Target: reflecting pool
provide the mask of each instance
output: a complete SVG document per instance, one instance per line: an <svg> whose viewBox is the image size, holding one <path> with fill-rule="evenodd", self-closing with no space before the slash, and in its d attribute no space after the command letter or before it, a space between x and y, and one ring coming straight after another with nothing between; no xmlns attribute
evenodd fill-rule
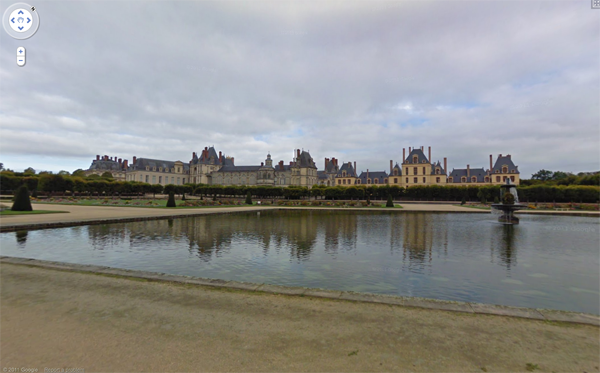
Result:
<svg viewBox="0 0 600 373"><path fill-rule="evenodd" d="M495 215L438 213L397 213L356 211L283 210L202 216L188 218L5 233L0 234L1 255L84 264L90 264L220 279L443 299L529 307L558 309L600 314L600 222L599 218L521 215L521 225L511 226L498 223Z"/></svg>

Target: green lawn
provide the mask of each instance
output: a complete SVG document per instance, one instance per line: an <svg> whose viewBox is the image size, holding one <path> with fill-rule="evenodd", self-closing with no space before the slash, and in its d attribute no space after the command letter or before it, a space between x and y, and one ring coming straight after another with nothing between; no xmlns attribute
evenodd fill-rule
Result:
<svg viewBox="0 0 600 373"><path fill-rule="evenodd" d="M62 213L68 213L68 211L58 211L44 210L24 211L13 211L9 209L5 210L0 211L0 216L9 215L24 215L41 214Z"/></svg>
<svg viewBox="0 0 600 373"><path fill-rule="evenodd" d="M477 206L467 205L463 205L458 204L454 205L454 206L470 208L486 210L491 210L491 207Z"/></svg>

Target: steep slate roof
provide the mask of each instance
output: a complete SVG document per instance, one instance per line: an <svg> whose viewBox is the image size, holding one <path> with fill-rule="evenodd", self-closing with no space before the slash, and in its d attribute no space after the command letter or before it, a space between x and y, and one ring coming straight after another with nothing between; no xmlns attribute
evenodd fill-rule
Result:
<svg viewBox="0 0 600 373"><path fill-rule="evenodd" d="M211 164L218 165L227 164L226 157L223 156L223 162L219 161L219 157L217 152L213 146L207 148L208 154L205 158L204 153L204 148L200 153L200 158L196 155L191 161L192 164Z"/></svg>
<svg viewBox="0 0 600 373"><path fill-rule="evenodd" d="M431 175L437 174L435 172L436 167L439 167L440 169L440 173L441 175L445 175L446 174L446 170L444 170L443 166L440 162L438 159L437 163L432 165Z"/></svg>
<svg viewBox="0 0 600 373"><path fill-rule="evenodd" d="M124 168L119 166L119 164L117 161L105 160L94 160L89 168L89 170L102 170L102 171L106 170L115 171L119 171L124 170Z"/></svg>
<svg viewBox="0 0 600 373"><path fill-rule="evenodd" d="M265 166L263 166L257 165L259 166L224 166L217 171L218 172L253 172L257 171L263 167Z"/></svg>
<svg viewBox="0 0 600 373"><path fill-rule="evenodd" d="M414 148L409 154L406 158L405 163L413 164L413 156L418 156L418 163L421 164L425 161L425 163L429 163L428 159L420 148Z"/></svg>
<svg viewBox="0 0 600 373"><path fill-rule="evenodd" d="M476 176L478 181L476 182L481 183L485 182L485 176L488 176L488 173L482 168L470 168L470 177L467 177L467 169L454 169L449 176L453 178L452 183L461 183L461 179L463 176L467 178L467 183L471 183L471 177Z"/></svg>
<svg viewBox="0 0 600 373"><path fill-rule="evenodd" d="M388 176L402 176L402 169L397 162L396 165L393 167L392 174ZM396 175L393 174L393 170L398 170L398 174Z"/></svg>
<svg viewBox="0 0 600 373"><path fill-rule="evenodd" d="M329 161L325 169L325 172L330 173L337 173L339 170L339 166L335 165L334 162L330 161Z"/></svg>
<svg viewBox="0 0 600 373"><path fill-rule="evenodd" d="M308 167L317 168L315 163L313 159L307 151L302 151L299 158L299 162L295 162L298 163L295 165L302 167Z"/></svg>
<svg viewBox="0 0 600 373"><path fill-rule="evenodd" d="M336 177L343 177L345 176L342 176L342 172L344 171L346 172L346 176L345 177L355 177L357 176L355 171L350 161L346 163L344 163L336 175Z"/></svg>
<svg viewBox="0 0 600 373"><path fill-rule="evenodd" d="M326 172L327 171L317 171L317 175L318 179L325 179L325 180L329 178Z"/></svg>
<svg viewBox="0 0 600 373"><path fill-rule="evenodd" d="M378 184L384 184L386 179L388 178L388 174L384 171L372 171L374 172L368 171L368 175L371 180L371 184L374 184L374 180L376 179L378 180ZM367 184L367 172L364 171L360 174L359 179L361 180L361 184Z"/></svg>
<svg viewBox="0 0 600 373"><path fill-rule="evenodd" d="M137 158L135 165L130 165L129 168L130 171L139 170L146 170L146 166L150 167L150 171L152 171L153 167L156 167L158 172L158 169L162 166L163 170L168 167L169 171L175 166L175 162L171 161L151 159L145 158ZM183 170L189 172L189 164L183 163L182 161L183 165Z"/></svg>
<svg viewBox="0 0 600 373"><path fill-rule="evenodd" d="M281 168L279 164L278 164L274 166L275 171L278 172L283 172L288 171L292 168L291 167L290 165L283 165L283 171Z"/></svg>
<svg viewBox="0 0 600 373"><path fill-rule="evenodd" d="M511 170L515 170L515 173L518 174L520 173L517 166L512 162L510 154L505 156L499 156L494 165L493 170L492 168L492 173L496 173L497 170L499 172L497 173L502 173L502 166L504 165L508 166L508 170L511 174Z"/></svg>

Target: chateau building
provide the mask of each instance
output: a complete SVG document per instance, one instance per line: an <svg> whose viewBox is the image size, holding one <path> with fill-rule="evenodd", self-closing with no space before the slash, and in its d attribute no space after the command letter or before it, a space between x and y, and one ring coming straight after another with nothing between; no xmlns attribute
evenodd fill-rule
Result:
<svg viewBox="0 0 600 373"><path fill-rule="evenodd" d="M402 162L399 164L390 159L390 171L364 171L359 174L355 162L346 162L340 167L336 158L325 158L324 171L317 171L317 167L309 152L296 148L293 160L286 164L282 160L274 165L270 153L260 165L235 166L235 159L216 151L214 147L206 147L198 154L193 151L191 160L187 163L180 161L171 161L134 157L131 165L121 158L96 155L89 169L85 171L86 176L94 174L99 175L110 172L115 179L165 185L169 184L180 185L187 183L214 185L304 186L309 188L317 184L328 186L377 185L396 185L402 187L409 187L419 185L449 185L467 186L503 184L508 179L518 186L521 174L509 155L504 156L500 153L494 165L490 154L490 169L476 168L454 169L448 175L447 166L447 158L443 158L443 164L438 160L433 163L430 146L426 155L423 146L419 148L408 147L408 156L404 147L402 151Z"/></svg>
<svg viewBox="0 0 600 373"><path fill-rule="evenodd" d="M85 176L96 175L100 176L106 172L110 172L115 180L126 180L126 174L128 166L128 160L123 161L121 158L114 157L110 157L107 155L100 157L100 155L96 155L96 159L92 161L92 163L88 170L84 171Z"/></svg>

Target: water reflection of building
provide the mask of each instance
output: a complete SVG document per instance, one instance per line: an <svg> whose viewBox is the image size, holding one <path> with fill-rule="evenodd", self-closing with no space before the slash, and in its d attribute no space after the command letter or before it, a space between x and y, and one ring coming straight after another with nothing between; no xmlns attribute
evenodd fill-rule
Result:
<svg viewBox="0 0 600 373"><path fill-rule="evenodd" d="M323 230L324 240L324 248L325 252L331 255L337 254L341 246L343 250L347 251L356 250L358 215L351 211L342 213L332 211L324 212L326 211L320 213L321 229Z"/></svg>
<svg viewBox="0 0 600 373"><path fill-rule="evenodd" d="M496 256L500 260L499 264L506 267L508 271L513 266L517 264L517 244L521 230L519 228L509 224L504 224L495 226L492 234L491 247L492 261L495 261Z"/></svg>

